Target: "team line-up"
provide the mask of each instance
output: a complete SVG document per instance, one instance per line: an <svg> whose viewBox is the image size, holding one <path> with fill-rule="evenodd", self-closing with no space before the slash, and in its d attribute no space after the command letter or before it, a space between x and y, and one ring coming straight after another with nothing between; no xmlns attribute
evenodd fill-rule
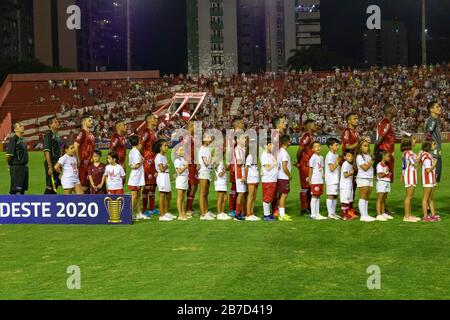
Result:
<svg viewBox="0 0 450 320"><path fill-rule="evenodd" d="M283 116L274 118L271 138L266 140L262 150L255 155L249 151L250 142L241 119L235 119L232 124L235 135L228 143L228 150L232 149L231 164L226 164L222 161L225 148L212 149L213 136L206 134L202 135L202 144L198 151L198 156L194 158L194 121L187 122L188 137L176 146L173 164L176 171L174 175L177 200L178 217L169 212L171 197L171 178L167 156L170 141L157 137L156 130L158 120L156 115L150 114L145 118L147 126L140 135L131 135L128 140L132 147L128 157L128 165L131 170L127 184L132 196L133 220L150 219L153 214L159 214L159 221L188 220L193 217L193 203L198 187L200 191L199 200L200 220L231 220L260 221L254 211L258 185L262 185L263 221L292 221L285 209L292 176L292 164L288 149L291 143L291 137L285 133L286 122ZM394 130L391 124L396 115L395 107L387 104L384 108L385 117L378 125L374 156L370 152L369 138L360 138L356 130L358 119L357 114L348 114L347 119L348 127L343 132L342 141L330 137L327 142L328 152L325 158L321 157L322 145L313 138L317 129L314 120L307 120L304 124L305 132L301 138L295 166L299 169L301 185L300 201L302 212L314 220L335 219L352 220L358 218L353 205L356 188L359 192L359 220L364 222L387 221L394 218L385 207L387 197L391 189L394 171ZM46 194L55 194L59 185L63 186L64 194L123 194L126 175L125 170L127 143L125 136L125 124L122 120L116 123L116 134L112 137L106 165L101 162L102 151L95 150L95 137L91 132L93 119L88 114L82 118L82 129L74 141L66 141L63 145L57 133L59 123L56 117L48 118L48 124L50 129L44 137L45 171L47 183ZM432 127L429 131L418 155L413 152L416 140L412 134L404 135L401 140L402 162L402 180L406 189L403 222L425 221L430 222L441 221L434 208L433 195L441 173L440 154L440 132L436 132L436 119L441 113L440 106L434 102L428 105ZM10 167L11 183L11 194L24 193L28 188L28 153L23 137L23 124L15 123L13 137L8 145L7 160ZM411 203L418 181L418 168L422 172L422 219L412 215ZM208 198L212 176L214 176L214 189L217 194L217 215L208 210ZM370 216L368 205L375 178L376 182L376 217ZM320 215L320 199L326 187L327 216ZM159 190L159 211L155 209L155 189ZM338 196L341 204L341 216L336 213ZM225 204L230 198L230 212L225 214ZM342 143L342 155L337 154ZM230 195L227 185L231 182Z"/></svg>

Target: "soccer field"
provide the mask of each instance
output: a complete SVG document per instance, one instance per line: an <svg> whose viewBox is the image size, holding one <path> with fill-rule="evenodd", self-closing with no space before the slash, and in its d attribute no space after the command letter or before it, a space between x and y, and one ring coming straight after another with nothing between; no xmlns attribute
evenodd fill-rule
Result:
<svg viewBox="0 0 450 320"><path fill-rule="evenodd" d="M299 204L299 176L295 168L286 212L295 218L293 222L273 222L201 221L196 217L187 222L159 222L154 219L129 226L70 226L0 225L0 299L276 299L450 299L449 255L450 241L450 182L446 178L450 169L450 145L444 145L444 176L435 194L436 207L444 220L439 223L402 223L404 188L400 181L401 169L400 151L397 144L396 159L396 181L388 200L388 207L396 213L394 221L366 223L355 221L313 221L297 215ZM31 152L30 157L30 193L42 194L44 189L43 164L43 152ZM65 272L70 265L79 266L81 271L81 290L69 290L65 284L69 275ZM381 289L371 290L367 288L368 267L373 265L380 267ZM9 179L4 152L0 157L0 194L8 193ZM418 186L413 206L415 215L419 215L422 187ZM215 212L216 200L212 185L209 199L210 209ZM262 216L261 190L259 190L256 213ZM369 206L370 215L375 216L374 191ZM174 192L170 212L177 213ZM321 213L326 213L325 196L321 202ZM297 147L291 147L290 152L294 160ZM193 205L198 211L198 200Z"/></svg>

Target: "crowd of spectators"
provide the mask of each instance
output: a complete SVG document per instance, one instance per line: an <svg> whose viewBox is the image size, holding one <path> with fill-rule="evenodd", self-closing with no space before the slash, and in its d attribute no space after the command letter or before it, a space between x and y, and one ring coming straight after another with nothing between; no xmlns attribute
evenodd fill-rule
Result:
<svg viewBox="0 0 450 320"><path fill-rule="evenodd" d="M374 67L369 70L335 70L331 72L314 73L310 70L295 72L276 73L268 72L259 74L203 77L205 76L166 75L156 80L99 81L92 85L89 79L82 81L49 81L49 89L64 88L72 92L70 102L62 101L57 94L51 94L51 100L61 102L60 110L62 121L62 128L72 128L78 126L80 117L84 113L92 114L94 118L96 136L101 140L110 136L116 120L129 118L131 123L142 115L155 110L158 99L169 98L176 92L207 92L207 97L195 119L204 120L206 128L226 129L230 127L231 120L237 116L242 117L249 128L271 128L271 120L274 115L282 114L287 116L290 133L302 131L301 123L308 118L316 119L322 135L339 135L345 126L345 115L355 111L360 117L360 128L363 135L371 134L382 117L382 106L387 103L393 103L398 109L398 116L394 124L397 131L417 132L421 131L427 113L425 104L432 100L437 100L445 111L441 123L441 130L450 131L449 65L445 64L427 66L380 68ZM173 129L183 127L186 123L180 119L173 119L160 128L162 133L169 135ZM232 108L233 99L237 97L243 98L237 109ZM89 99L94 102L91 107L86 104ZM82 94L79 90L82 86L87 88ZM36 101L45 100L43 97L37 97ZM191 113L195 106L190 104ZM136 128L129 128L130 133Z"/></svg>

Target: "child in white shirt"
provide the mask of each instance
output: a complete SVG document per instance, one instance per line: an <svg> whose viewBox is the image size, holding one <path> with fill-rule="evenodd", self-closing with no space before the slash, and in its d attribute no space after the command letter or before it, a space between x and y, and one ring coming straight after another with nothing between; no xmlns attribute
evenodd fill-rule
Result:
<svg viewBox="0 0 450 320"><path fill-rule="evenodd" d="M229 220L232 218L227 214L225 212L225 206L227 199L227 178L226 169L222 161L215 160L215 179L214 184L217 195L217 220Z"/></svg>
<svg viewBox="0 0 450 320"><path fill-rule="evenodd" d="M337 198L339 193L340 161L341 159L337 153L339 146L339 141L334 138L328 138L327 143L329 150L325 159L325 179L327 194L327 199L326 201L328 214L328 218L336 220L339 220L340 218L336 213Z"/></svg>
<svg viewBox="0 0 450 320"><path fill-rule="evenodd" d="M279 214L278 221L292 221L291 217L285 213L285 208L286 200L290 191L291 169L291 161L289 153L287 151L291 143L290 135L282 135L279 141L280 149L278 155L278 164L279 172L278 170L277 190L280 195L279 202Z"/></svg>
<svg viewBox="0 0 450 320"><path fill-rule="evenodd" d="M130 144L132 145L132 149L129 154L129 165L131 169L128 181L128 188L131 192L132 196L132 204L133 216L135 220L148 219L148 217L142 214L142 210L140 209L140 205L141 193L142 189L145 185L145 175L143 165L144 161L145 161L141 153L138 149L139 142L139 138L134 135L129 138Z"/></svg>
<svg viewBox="0 0 450 320"><path fill-rule="evenodd" d="M272 144L269 138L266 144L264 152L262 154L260 158L262 175L261 179L262 183L263 203L264 221L276 221L276 219L270 211L271 204L276 207L277 195L278 164L277 160L272 153Z"/></svg>
<svg viewBox="0 0 450 320"><path fill-rule="evenodd" d="M58 161L54 168L56 172L60 174L61 178L60 178L62 186L64 190L64 194L68 195L74 193L79 195L84 194L79 178L79 172L77 162L75 155L75 148L73 143L65 145L65 154Z"/></svg>
<svg viewBox="0 0 450 320"><path fill-rule="evenodd" d="M328 219L320 214L320 198L323 193L323 187L324 181L323 177L324 171L324 158L320 155L321 149L321 145L319 141L314 141L312 147L314 153L311 157L309 161L309 177L311 196L311 219L316 220L322 220Z"/></svg>
<svg viewBox="0 0 450 320"><path fill-rule="evenodd" d="M391 180L392 174L389 169L388 164L391 158L391 154L387 151L382 151L381 153L382 157L381 161L377 165L376 169L377 179L376 187L377 191L377 199L376 208L377 214L376 221L386 221L393 218L393 217L385 213L385 204L387 196L391 189Z"/></svg>
<svg viewBox="0 0 450 320"><path fill-rule="evenodd" d="M374 170L373 166L373 162L372 158L369 153L370 152L369 143L367 140L361 140L358 145L358 148L356 162L358 170L356 182L360 193L359 208L361 214L360 221L367 222L372 222L376 220L376 219L368 215L368 205L373 185Z"/></svg>
<svg viewBox="0 0 450 320"><path fill-rule="evenodd" d="M124 193L123 186L123 182L126 175L124 170L122 166L117 163L118 159L117 152L113 151L108 153L107 159L109 164L106 166L102 184L104 184L106 178L107 190L108 194L115 195L123 195Z"/></svg>
<svg viewBox="0 0 450 320"><path fill-rule="evenodd" d="M170 203L171 197L171 189L169 169L168 160L167 162L166 154L169 147L168 142L162 139L157 141L154 150L157 154L155 161L155 165L157 173L157 184L159 192L159 200L160 214L159 221L173 221L176 217L169 212Z"/></svg>
<svg viewBox="0 0 450 320"><path fill-rule="evenodd" d="M254 211L254 207L256 199L256 194L258 189L259 181L259 174L258 165L256 160L257 156L255 157L249 152L246 159L245 168L245 175L247 178L247 186L248 190L247 199L247 210L246 221L259 221L260 219L259 217L255 216Z"/></svg>
<svg viewBox="0 0 450 320"><path fill-rule="evenodd" d="M354 194L353 185L354 168L353 165L353 153L347 151L344 155L345 160L342 165L341 169L340 184L339 186L340 190L340 198L342 214L342 218L345 220L354 220L357 216L353 213L350 205L353 201Z"/></svg>
<svg viewBox="0 0 450 320"><path fill-rule="evenodd" d="M177 207L179 215L178 220L185 221L189 219L185 211L184 201L184 197L187 191L188 187L188 163L184 157L185 153L184 147L179 147L176 151L176 157L174 161L174 165L176 172L176 178L177 202Z"/></svg>

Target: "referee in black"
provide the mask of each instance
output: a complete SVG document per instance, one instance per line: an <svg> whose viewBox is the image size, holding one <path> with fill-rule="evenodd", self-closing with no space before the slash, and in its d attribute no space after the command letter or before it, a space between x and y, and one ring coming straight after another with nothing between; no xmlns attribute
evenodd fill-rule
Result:
<svg viewBox="0 0 450 320"><path fill-rule="evenodd" d="M25 129L22 123L18 122L13 124L13 128L14 134L10 140L8 145L6 158L9 167L10 177L10 195L20 194L24 194L28 189L29 180L28 163L28 152L26 143L23 137Z"/></svg>
<svg viewBox="0 0 450 320"><path fill-rule="evenodd" d="M44 168L46 179L46 185L45 194L57 194L57 189L61 184L58 174L54 171L54 167L58 161L61 156L61 140L58 133L59 126L59 122L55 115L47 119L47 123L49 130L45 133L44 138L43 146L44 156Z"/></svg>

